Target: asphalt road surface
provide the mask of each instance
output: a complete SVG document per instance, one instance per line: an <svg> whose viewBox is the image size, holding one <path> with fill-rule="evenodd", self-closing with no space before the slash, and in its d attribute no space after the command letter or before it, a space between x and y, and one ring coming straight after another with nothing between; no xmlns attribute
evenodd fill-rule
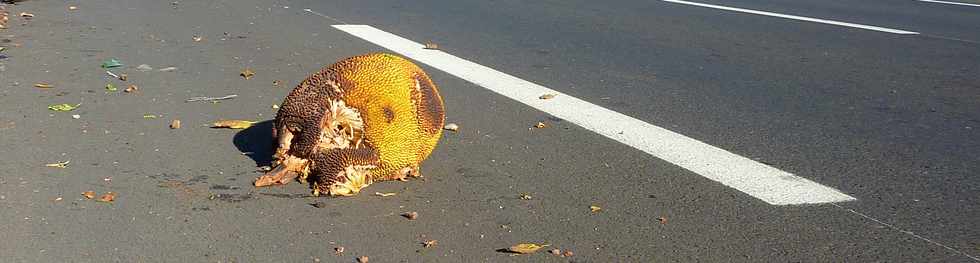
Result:
<svg viewBox="0 0 980 263"><path fill-rule="evenodd" d="M127 1L34 1L9 6L12 26L0 34L0 126L0 254L5 262L352 262L361 256L380 262L980 262L980 27L980 8L975 1L868 0L597 1L313 1L309 0ZM286 93L308 74L347 56L380 51L398 53L418 61L439 86L447 107L447 121L460 125L459 132L446 132L435 152L423 165L424 179L374 184L354 198L312 198L308 187L299 183L256 189L251 184L271 158L270 121ZM219 118L262 121L246 130L212 129L207 126ZM498 251L520 242L551 245L535 254L515 255ZM110 78L99 64L116 57L125 65L111 71L129 76L126 82ZM393 39L437 43L440 49L399 48ZM99 202L80 195L86 191L117 193L114 202ZM185 101L188 97L239 95L216 103ZM526 90L558 93L551 101L521 96ZM53 112L46 107L58 103L81 104L71 112ZM256 73L250 80L238 75L245 67ZM574 252L572 256L551 255L549 249ZM167 127L175 118L183 122L180 130ZM343 28L371 29L366 36ZM134 93L121 91L132 83L140 88ZM70 160L64 169L45 166ZM29 20L16 15L23 11L36 15ZM415 221L399 215L417 211ZM54 88L36 88L35 83L50 83ZM846 199L824 199L827 192Z"/></svg>

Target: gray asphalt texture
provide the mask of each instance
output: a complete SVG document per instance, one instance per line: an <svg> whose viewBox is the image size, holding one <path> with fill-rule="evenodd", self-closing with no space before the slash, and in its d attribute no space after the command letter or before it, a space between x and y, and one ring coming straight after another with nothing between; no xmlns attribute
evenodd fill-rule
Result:
<svg viewBox="0 0 980 263"><path fill-rule="evenodd" d="M972 262L980 253L980 135L980 13L975 9L907 1L821 1L749 0L704 2L918 31L923 35L907 36L722 11L655 1L275 1L106 1L63 2L36 0L7 6L11 13L34 12L33 20L12 17L12 29L0 30L0 100L0 251L4 262L349 262L366 255L375 262ZM307 75L342 58L383 49L329 27L337 23L368 24L412 40L437 42L442 50L731 151L840 190L859 199L848 203L801 206L774 206L425 65L446 101L447 121L461 125L459 133L447 132L423 168L424 180L377 183L351 198L313 198L302 184L256 189L250 185L272 154L269 121L286 93ZM543 252L514 256L497 250L528 241L575 253L569 258ZM264 121L246 130L211 129L206 126L220 118ZM114 57L126 65L111 71L129 75L126 83L108 77L98 65ZM112 204L85 199L83 191L118 193ZM218 103L183 102L188 97L239 95ZM73 112L52 112L46 106L59 103L82 104ZM257 72L251 80L237 76L244 67ZM64 170L43 164L71 160ZM167 128L173 118L183 121L181 130ZM140 86L137 93L121 92L129 83ZM411 210L420 214L414 221L399 215ZM32 87L38 81L55 85L50 90ZM303 12L304 7L329 16L334 20ZM153 71L136 71L139 64L152 65ZM435 247L422 247L425 240L439 240ZM121 89L106 93L107 82ZM539 121L550 128L529 129Z"/></svg>

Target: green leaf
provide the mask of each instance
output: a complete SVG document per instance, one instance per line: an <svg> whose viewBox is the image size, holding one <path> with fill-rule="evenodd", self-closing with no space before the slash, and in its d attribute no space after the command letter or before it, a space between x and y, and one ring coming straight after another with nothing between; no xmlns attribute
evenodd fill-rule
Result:
<svg viewBox="0 0 980 263"><path fill-rule="evenodd" d="M109 83L108 85L107 83L105 87L108 92L116 92L118 90L113 84Z"/></svg>
<svg viewBox="0 0 980 263"><path fill-rule="evenodd" d="M123 65L118 59L114 58L107 60L102 63L101 67L104 68L108 69L109 68L113 68L123 66Z"/></svg>
<svg viewBox="0 0 980 263"><path fill-rule="evenodd" d="M48 109L54 111L65 112L74 110L80 106L81 104L72 105L70 104L64 103L62 104L56 104L48 106Z"/></svg>

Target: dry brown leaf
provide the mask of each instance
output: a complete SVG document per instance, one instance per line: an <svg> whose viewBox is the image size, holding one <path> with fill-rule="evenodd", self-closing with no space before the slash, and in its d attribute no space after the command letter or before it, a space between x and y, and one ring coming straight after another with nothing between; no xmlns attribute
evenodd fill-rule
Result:
<svg viewBox="0 0 980 263"><path fill-rule="evenodd" d="M82 193L82 195L88 199L92 199L95 198L96 194L94 191L87 191Z"/></svg>
<svg viewBox="0 0 980 263"><path fill-rule="evenodd" d="M116 196L116 194L112 192L108 192L104 194L98 199L98 201L103 202L113 202Z"/></svg>
<svg viewBox="0 0 980 263"><path fill-rule="evenodd" d="M437 44L430 41L426 43L424 48L426 49L435 50L439 49L438 45Z"/></svg>
<svg viewBox="0 0 980 263"><path fill-rule="evenodd" d="M37 83L33 85L35 86L34 87L47 89L50 88L54 88L54 86L50 84L44 83Z"/></svg>
<svg viewBox="0 0 980 263"><path fill-rule="evenodd" d="M119 74L118 79L122 81L127 81L128 79L128 75L126 74Z"/></svg>
<svg viewBox="0 0 980 263"><path fill-rule="evenodd" d="M242 70L240 74L243 78L247 80L253 77L255 74L253 71L248 68L247 68L243 70Z"/></svg>
<svg viewBox="0 0 980 263"><path fill-rule="evenodd" d="M360 263L368 263L369 259L368 256L361 256L357 258L357 261Z"/></svg>
<svg viewBox="0 0 980 263"><path fill-rule="evenodd" d="M556 94L544 94L540 96L539 95L539 99L546 100L551 99L557 96Z"/></svg>
<svg viewBox="0 0 980 263"><path fill-rule="evenodd" d="M334 248L335 252L335 254L339 254L337 255L344 253L345 249L345 248L341 246L342 247L338 247Z"/></svg>
<svg viewBox="0 0 980 263"><path fill-rule="evenodd" d="M438 244L438 240L427 240L423 242L423 247L430 248L428 247L433 247Z"/></svg>
<svg viewBox="0 0 980 263"><path fill-rule="evenodd" d="M542 122L539 122L535 125L533 126L536 128L545 128L548 126Z"/></svg>
<svg viewBox="0 0 980 263"><path fill-rule="evenodd" d="M220 120L213 123L212 128L222 128L239 129L243 129L251 127L256 122L243 120Z"/></svg>
<svg viewBox="0 0 980 263"><path fill-rule="evenodd" d="M128 93L132 93L139 90L138 86L131 84L125 90L124 88L124 92Z"/></svg>
<svg viewBox="0 0 980 263"><path fill-rule="evenodd" d="M418 217L418 213L413 211L414 212L406 212L402 214L401 215L406 218L410 220L416 220Z"/></svg>
<svg viewBox="0 0 980 263"><path fill-rule="evenodd" d="M375 192L375 195L383 197L387 197L394 196L397 194L395 193L387 193Z"/></svg>
<svg viewBox="0 0 980 263"><path fill-rule="evenodd" d="M174 121L173 119L169 127L172 129L180 129L181 125L181 121L176 119Z"/></svg>
<svg viewBox="0 0 980 263"><path fill-rule="evenodd" d="M449 123L444 126L445 131L446 130L453 131L453 132L457 132L459 128L459 127L457 124L453 123Z"/></svg>
<svg viewBox="0 0 980 263"><path fill-rule="evenodd" d="M513 253L525 254L529 254L534 253L541 249L542 248L550 246L548 245L541 245L530 243L522 243L510 247L506 250Z"/></svg>
<svg viewBox="0 0 980 263"><path fill-rule="evenodd" d="M662 216L660 217L657 218L657 219L662 225L666 225L668 223L668 219L666 217Z"/></svg>
<svg viewBox="0 0 980 263"><path fill-rule="evenodd" d="M594 205L593 205L589 207L591 211L591 212L595 213L600 211L602 208L598 206Z"/></svg>
<svg viewBox="0 0 980 263"><path fill-rule="evenodd" d="M572 251L568 250L567 250L560 256L565 257L570 257L574 256L574 253Z"/></svg>

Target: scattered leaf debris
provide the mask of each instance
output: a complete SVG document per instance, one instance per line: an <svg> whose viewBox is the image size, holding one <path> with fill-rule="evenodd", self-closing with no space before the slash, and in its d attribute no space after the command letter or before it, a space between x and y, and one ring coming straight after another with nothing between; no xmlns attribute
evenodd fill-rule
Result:
<svg viewBox="0 0 980 263"><path fill-rule="evenodd" d="M64 103L62 104L56 104L48 106L48 109L54 111L65 112L74 110L78 108L81 104L72 105L70 104Z"/></svg>
<svg viewBox="0 0 980 263"><path fill-rule="evenodd" d="M418 217L418 213L413 211L411 212L406 212L401 214L401 216L406 218L410 220L416 220Z"/></svg>
<svg viewBox="0 0 980 263"><path fill-rule="evenodd" d="M240 120L220 120L213 123L212 128L220 128L241 129L245 129L250 127L257 122L252 121Z"/></svg>
<svg viewBox="0 0 980 263"><path fill-rule="evenodd" d="M132 93L138 91L139 89L137 85L131 84L125 90L124 88L124 92L128 93Z"/></svg>
<svg viewBox="0 0 980 263"><path fill-rule="evenodd" d="M545 128L548 126L546 124L542 122L539 122L533 126L536 128L540 128L538 129Z"/></svg>
<svg viewBox="0 0 980 263"><path fill-rule="evenodd" d="M106 69L110 68L114 68L123 66L123 65L119 60L115 58L110 58L112 59L107 60L102 63L101 67Z"/></svg>
<svg viewBox="0 0 980 263"><path fill-rule="evenodd" d="M92 199L95 198L96 194L94 191L86 191L81 194L88 199Z"/></svg>
<svg viewBox="0 0 980 263"><path fill-rule="evenodd" d="M520 193L520 199L525 200L531 200L532 198L532 196L528 193Z"/></svg>
<svg viewBox="0 0 980 263"><path fill-rule="evenodd" d="M46 167L65 168L67 168L67 167L70 162L70 160L68 161L66 161L54 163L45 164Z"/></svg>
<svg viewBox="0 0 980 263"><path fill-rule="evenodd" d="M592 205L589 207L592 213L596 213L602 210L602 208L598 206L594 205Z"/></svg>
<svg viewBox="0 0 980 263"><path fill-rule="evenodd" d="M423 247L428 248L436 246L438 244L438 240L427 240L423 242Z"/></svg>
<svg viewBox="0 0 980 263"><path fill-rule="evenodd" d="M116 194L113 192L108 192L104 194L96 201L105 202L112 202L115 200Z"/></svg>
<svg viewBox="0 0 980 263"><path fill-rule="evenodd" d="M375 195L383 197L387 197L394 196L397 194L395 193L387 193L375 192Z"/></svg>
<svg viewBox="0 0 980 263"><path fill-rule="evenodd" d="M172 129L180 129L181 125L181 121L178 119L174 119L169 126Z"/></svg>
<svg viewBox="0 0 980 263"><path fill-rule="evenodd" d="M245 69L241 71L240 76L247 80L251 79L255 74L251 69L247 68L245 68Z"/></svg>
<svg viewBox="0 0 980 263"><path fill-rule="evenodd" d="M335 254L339 255L343 253L344 253L345 249L344 247L340 246L339 247L335 247L334 250L335 250Z"/></svg>
<svg viewBox="0 0 980 263"><path fill-rule="evenodd" d="M369 257L367 256L361 256L357 258L357 261L360 263L368 263L369 261Z"/></svg>
<svg viewBox="0 0 980 263"><path fill-rule="evenodd" d="M38 83L34 84L34 87L47 89L54 88L54 86L50 84L46 83Z"/></svg>
<svg viewBox="0 0 980 263"><path fill-rule="evenodd" d="M453 131L453 132L457 132L459 128L459 127L457 124L453 123L449 123L444 126L445 131L446 130Z"/></svg>
<svg viewBox="0 0 980 263"><path fill-rule="evenodd" d="M666 225L668 223L668 219L666 217L662 216L660 217L657 218L657 219L662 225Z"/></svg>
<svg viewBox="0 0 980 263"><path fill-rule="evenodd" d="M438 50L439 48L439 46L437 44L430 41L425 43L424 49L434 50Z"/></svg>
<svg viewBox="0 0 980 263"><path fill-rule="evenodd" d="M521 243L507 248L507 252L522 254L528 254L535 253L542 248L550 246L546 244L544 245L540 245L532 243Z"/></svg>
<svg viewBox="0 0 980 263"><path fill-rule="evenodd" d="M556 94L544 94L540 96L539 95L539 99L546 100L551 99L557 96Z"/></svg>

